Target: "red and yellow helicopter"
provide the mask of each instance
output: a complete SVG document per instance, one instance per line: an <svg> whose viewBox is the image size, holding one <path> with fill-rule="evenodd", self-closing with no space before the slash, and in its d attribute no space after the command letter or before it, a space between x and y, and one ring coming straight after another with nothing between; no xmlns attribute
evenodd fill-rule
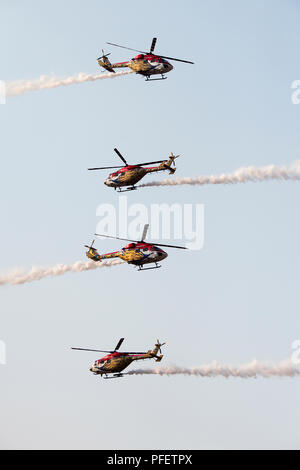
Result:
<svg viewBox="0 0 300 470"><path fill-rule="evenodd" d="M90 367L90 371L95 375L100 375L107 379L122 377L127 374L123 374L122 371L130 365L134 361L148 359L154 359L158 362L162 361L163 356L161 353L161 348L165 343L160 343L158 339L154 349L147 352L118 352L119 349L125 338L121 338L113 351L107 351L83 348L70 348L73 350L96 352L104 352L109 354L100 359L95 361L94 365ZM108 374L115 374L109 378Z"/></svg>
<svg viewBox="0 0 300 470"><path fill-rule="evenodd" d="M96 262L106 259L119 258L137 267L139 271L159 268L162 266L158 264L169 255L159 247L167 247L181 249L188 249L185 247L172 245L147 243L145 240L149 226L149 224L145 224L142 236L141 241L130 240L111 236L96 234L94 235L101 237L112 238L131 242L120 250L115 252L99 255L98 251L93 247L95 239L90 246L86 245L85 246L88 250L85 255L90 259ZM155 267L144 268L144 264L155 263Z"/></svg>
<svg viewBox="0 0 300 470"><path fill-rule="evenodd" d="M193 64L193 62L156 54L154 54L154 49L158 38L153 38L150 50L149 52L141 51L108 42L106 44L141 53L127 62L111 63L108 58L108 54L104 54L104 50L102 50L102 56L97 59L99 65L109 72L115 72L114 69L127 67L139 74L146 77L146 81L161 80L165 79L164 74L169 72L174 68L166 59L184 63ZM162 78L150 79L151 75L157 75L160 74Z"/></svg>
<svg viewBox="0 0 300 470"><path fill-rule="evenodd" d="M170 174L175 174L176 169L174 160L179 157L179 155L175 156L172 152L168 160L164 160L142 163L134 165L129 165L117 148L113 149L123 162L123 166L104 167L92 168L88 168L89 171L112 169L119 169L111 174L105 179L104 184L115 189L119 188L119 193L138 189L135 186L146 174L156 172L168 170ZM149 167L143 167L143 165L159 164L159 166ZM120 189L123 187L127 187L127 189Z"/></svg>

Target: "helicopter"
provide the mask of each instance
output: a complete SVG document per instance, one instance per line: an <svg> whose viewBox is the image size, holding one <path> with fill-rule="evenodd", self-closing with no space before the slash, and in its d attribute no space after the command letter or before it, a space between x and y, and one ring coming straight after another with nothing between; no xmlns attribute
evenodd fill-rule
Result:
<svg viewBox="0 0 300 470"><path fill-rule="evenodd" d="M96 236L116 239L131 242L120 250L118 251L100 255L94 245L95 239L90 246L86 245L85 246L88 250L85 255L93 261L98 262L105 259L120 258L128 263L137 267L139 272L152 269L156 269L162 267L158 263L165 259L169 255L159 247L167 247L181 249L188 249L185 247L172 245L147 243L145 240L149 226L147 223L144 227L143 233L140 241L132 240L105 235L95 234ZM154 267L143 268L145 264L150 264L155 263Z"/></svg>
<svg viewBox="0 0 300 470"><path fill-rule="evenodd" d="M107 44L141 53L127 62L112 63L109 61L108 57L111 53L105 54L102 48L102 55L97 60L99 65L109 72L114 72L115 74L114 68L122 68L127 67L129 68L138 74L146 77L146 81L163 80L167 78L163 75L169 72L174 68L166 59L190 64L194 64L193 62L156 54L154 54L157 38L153 38L149 52L141 51L123 46L113 43L107 42ZM160 74L162 78L149 78L153 75L158 75Z"/></svg>
<svg viewBox="0 0 300 470"><path fill-rule="evenodd" d="M109 379L122 377L128 373L123 374L122 371L130 365L134 361L148 359L154 359L158 362L162 361L163 356L161 353L161 347L167 343L160 343L158 339L154 349L146 352L117 352L125 339L121 338L113 351L107 351L83 348L70 348L73 350L96 352L104 352L109 354L100 359L95 361L94 365L88 369L95 375L101 375L105 379ZM108 374L113 374L113 376L108 376Z"/></svg>
<svg viewBox="0 0 300 470"><path fill-rule="evenodd" d="M121 166L105 167L95 168L88 168L89 171L109 169L118 169L118 171L112 173L105 179L104 184L109 187L113 187L116 191L117 187L119 192L131 191L137 189L135 184L141 180L146 174L156 172L168 170L170 174L175 174L176 169L174 160L179 157L179 155L175 156L172 152L168 160L164 160L142 163L134 165L129 165L117 148L113 149L125 165ZM159 166L150 167L144 168L143 165L159 164ZM122 190L121 187L128 187Z"/></svg>

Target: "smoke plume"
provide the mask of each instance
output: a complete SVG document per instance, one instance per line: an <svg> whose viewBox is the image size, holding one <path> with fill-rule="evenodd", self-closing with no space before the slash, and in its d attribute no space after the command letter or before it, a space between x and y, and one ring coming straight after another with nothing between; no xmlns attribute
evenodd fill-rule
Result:
<svg viewBox="0 0 300 470"><path fill-rule="evenodd" d="M122 71L114 73L110 73L92 74L81 73L65 78L58 78L54 76L46 76L44 75L39 78L35 80L23 80L12 82L6 82L6 96L14 96L22 94L26 92L34 91L39 90L56 88L62 86L69 86L69 85L95 81L99 80L115 78L123 75L127 75L133 73L132 69L127 71Z"/></svg>
<svg viewBox="0 0 300 470"><path fill-rule="evenodd" d="M53 267L48 268L32 267L30 271L26 272L19 270L15 270L10 273L6 275L0 275L0 285L18 285L41 280L48 277L54 277L61 276L67 273L72 272L74 273L87 271L94 270L106 267L111 267L123 263L123 261L119 259L115 259L111 260L105 260L100 262L88 261L85 262L79 261L71 265L59 264Z"/></svg>
<svg viewBox="0 0 300 470"><path fill-rule="evenodd" d="M150 369L141 369L130 371L128 375L168 375L166 376L181 375L194 376L206 378L212 378L219 377L230 378L230 377L246 379L261 377L265 378L278 377L295 377L300 376L300 368L298 367L289 360L283 361L277 364L259 362L254 359L251 363L239 366L223 365L213 361L211 364L190 368L183 368L175 366L165 367L158 367Z"/></svg>
<svg viewBox="0 0 300 470"><path fill-rule="evenodd" d="M280 167L278 166L272 165L260 167L243 167L232 173L225 173L217 175L190 177L167 179L160 181L155 181L139 185L138 187L169 186L194 185L212 185L233 184L251 182L260 182L270 180L278 180L282 181L291 180L297 181L300 180L300 162L296 162L287 167L285 166Z"/></svg>

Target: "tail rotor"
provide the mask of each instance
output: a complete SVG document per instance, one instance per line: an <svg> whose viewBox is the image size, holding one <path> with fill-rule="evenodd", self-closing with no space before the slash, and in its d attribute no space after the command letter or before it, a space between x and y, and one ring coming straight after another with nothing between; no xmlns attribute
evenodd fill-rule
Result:
<svg viewBox="0 0 300 470"><path fill-rule="evenodd" d="M93 246L95 242L95 241L94 239L90 246L86 245L84 245L84 247L90 249L88 250L93 250L94 249Z"/></svg>
<svg viewBox="0 0 300 470"><path fill-rule="evenodd" d="M98 59L98 61L101 60L102 60L106 58L107 60L107 58L111 53L104 54L106 53L104 53L104 49L102 49L102 56L98 57L97 61Z"/></svg>
<svg viewBox="0 0 300 470"><path fill-rule="evenodd" d="M181 155L174 155L173 152L172 152L169 158L170 165L169 166L170 174L174 174L176 170L175 159L176 159ZM172 166L173 164L173 168Z"/></svg>
<svg viewBox="0 0 300 470"><path fill-rule="evenodd" d="M91 245L85 245L83 246L89 250L86 252L86 256L90 259L94 261L100 261L100 256L96 248L94 248L94 244L95 240L94 239Z"/></svg>
<svg viewBox="0 0 300 470"><path fill-rule="evenodd" d="M166 342L162 343L160 343L160 342L157 338L157 342L155 346L157 347L160 354L162 354L161 347L166 344Z"/></svg>

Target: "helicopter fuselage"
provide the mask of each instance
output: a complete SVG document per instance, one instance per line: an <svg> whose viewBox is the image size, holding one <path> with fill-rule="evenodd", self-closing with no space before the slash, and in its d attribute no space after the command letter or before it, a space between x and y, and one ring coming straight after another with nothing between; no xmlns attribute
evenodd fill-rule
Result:
<svg viewBox="0 0 300 470"><path fill-rule="evenodd" d="M160 74L162 75L171 71L173 67L168 61L158 56L151 54L140 54L135 57L128 63L128 67L137 73L147 77L148 76Z"/></svg>
<svg viewBox="0 0 300 470"><path fill-rule="evenodd" d="M138 74L148 77L152 75L163 75L171 71L174 67L166 60L161 57L154 54L139 54L135 57L130 60L125 62L121 62L110 64L111 69L118 68L122 68L127 67L129 68ZM105 64L98 60L99 65L103 66Z"/></svg>
<svg viewBox="0 0 300 470"><path fill-rule="evenodd" d="M100 261L106 259L117 258L117 257L125 261L130 264L138 266L142 266L145 264L153 263L157 263L165 259L168 255L165 251L155 245L144 242L140 242L136 243L131 243L121 249L122 250L101 255L98 254L97 250L94 249L90 250L86 253L87 257L95 261Z"/></svg>
<svg viewBox="0 0 300 470"><path fill-rule="evenodd" d="M108 42L106 43L112 46L119 47L133 51L139 52L140 53L131 59L125 62L111 63L108 57L111 53L105 54L102 48L102 56L97 59L99 65L108 71L114 73L116 68L122 68L127 67L136 73L146 77L146 81L153 80L165 80L164 74L170 72L173 68L173 67L168 60L173 60L186 63L193 64L193 62L168 56L160 55L154 52L157 40L157 38L153 38L149 52L139 50L126 47L115 43ZM161 75L161 78L149 78L153 75Z"/></svg>
<svg viewBox="0 0 300 470"><path fill-rule="evenodd" d="M113 188L128 186L133 186L139 182L146 174L163 170L168 168L152 167L147 167L147 168L135 165L129 165L124 167L117 171L109 175L104 182L105 185L111 187L115 187Z"/></svg>
<svg viewBox="0 0 300 470"><path fill-rule="evenodd" d="M98 360L96 360L89 370L95 375L106 376L103 378L114 378L123 376L122 371L134 361L148 359L155 359L156 362L160 362L163 357L161 349L166 343L162 343L158 340L153 349L146 352L118 352L119 349L125 338L121 338L113 351L106 351L97 349L72 347L73 350L96 352L104 352L108 354ZM111 377L108 377L108 374L115 374Z"/></svg>
<svg viewBox="0 0 300 470"><path fill-rule="evenodd" d="M156 344L153 350L150 350L146 352L135 353L119 352L115 351L94 362L93 366L90 367L90 372L96 375L104 375L114 373L119 373L129 366L133 361L149 359L154 359L158 362L160 362L163 356L158 354L160 350L160 344Z"/></svg>
<svg viewBox="0 0 300 470"><path fill-rule="evenodd" d="M98 360L96 360L94 364L90 367L90 371L96 375L101 375L109 373L117 373L121 372L130 365L133 361L137 359L133 356L116 352L108 355Z"/></svg>
<svg viewBox="0 0 300 470"><path fill-rule="evenodd" d="M174 174L177 169L172 166L176 157L172 154L167 161L161 161L160 165L156 166L145 167L141 165L127 165L116 171L112 173L105 179L104 184L109 187L118 188L128 186L134 187L146 174L163 171L169 170L170 174Z"/></svg>
<svg viewBox="0 0 300 470"><path fill-rule="evenodd" d="M161 160L132 165L128 164L124 158L116 148L114 150L125 164L124 166L110 167L105 167L89 168L89 170L103 170L112 168L116 168L114 172L109 174L109 176L104 180L104 184L109 187L113 187L115 189L119 188L120 192L122 187L129 187L123 191L126 191L136 189L135 184L139 182L146 174L168 170L172 176L176 171L175 162L174 164L175 159L179 157L179 155L175 156L172 152L167 160ZM156 166L147 166L158 163L160 164Z"/></svg>
<svg viewBox="0 0 300 470"><path fill-rule="evenodd" d="M110 174L105 180L104 184L109 187L114 187L114 188L127 186L134 185L140 181L150 170L139 166L130 165Z"/></svg>

